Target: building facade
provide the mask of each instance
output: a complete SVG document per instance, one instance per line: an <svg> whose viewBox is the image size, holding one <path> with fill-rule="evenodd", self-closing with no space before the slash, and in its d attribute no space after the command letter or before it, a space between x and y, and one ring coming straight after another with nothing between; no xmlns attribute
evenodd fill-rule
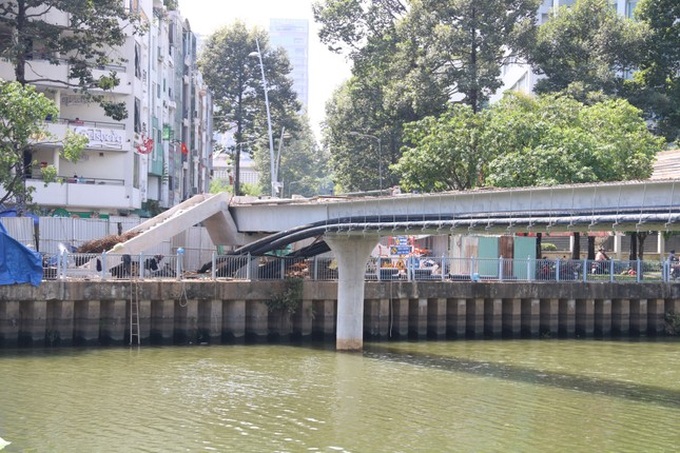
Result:
<svg viewBox="0 0 680 453"><path fill-rule="evenodd" d="M26 159L33 162L25 184L35 188L32 198L42 214L65 213L82 217L116 215L147 215L176 204L196 193L208 191L210 168L212 99L196 68L196 40L187 21L183 20L178 11L168 9L162 0L125 0L125 7L140 16L146 28L143 34L129 34L121 48L111 49L112 55L125 62L95 70L94 78L115 71L120 82L113 90L99 93L126 106L129 117L118 122L107 116L101 106L62 84L47 81L36 83L36 89L54 101L59 111L58 118L47 118L47 128L57 139L62 138L70 131L87 136L89 141L78 162L70 162L60 157L60 143L35 143ZM55 65L36 57L27 68L27 80L38 74L49 74L52 80L67 80L67 64ZM41 180L40 166L54 165L62 182L46 184ZM67 14L53 10L41 18L52 23L66 23ZM0 79L14 80L12 65L0 60Z"/></svg>
<svg viewBox="0 0 680 453"><path fill-rule="evenodd" d="M307 19L271 19L269 27L270 44L273 48L280 47L285 49L292 67L291 77L293 80L293 89L297 93L298 99L302 105L303 110L307 111L309 103L309 24Z"/></svg>

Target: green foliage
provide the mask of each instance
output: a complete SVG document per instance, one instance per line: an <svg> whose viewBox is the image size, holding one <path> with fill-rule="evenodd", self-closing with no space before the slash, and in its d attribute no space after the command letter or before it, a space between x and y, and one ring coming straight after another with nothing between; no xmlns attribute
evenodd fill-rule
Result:
<svg viewBox="0 0 680 453"><path fill-rule="evenodd" d="M545 78L539 80L535 88L536 92L541 93L569 90L572 95L579 93L578 100L585 101L589 92L601 91L606 94L615 94L619 92L623 83L625 71L630 70L639 64L641 56L645 48L648 31L646 25L618 15L609 0L577 0L573 5L563 7L538 29L535 39L525 43L528 59Z"/></svg>
<svg viewBox="0 0 680 453"><path fill-rule="evenodd" d="M261 185L257 184L247 183L243 183L241 186L241 191L244 195L248 195L257 197L262 195L262 189Z"/></svg>
<svg viewBox="0 0 680 453"><path fill-rule="evenodd" d="M676 140L680 131L680 3L674 0L641 0L635 11L636 18L650 28L650 34L639 67L633 78L626 81L624 94L630 102L642 109L648 119L652 121L654 131L672 141Z"/></svg>
<svg viewBox="0 0 680 453"><path fill-rule="evenodd" d="M37 91L31 86L23 86L17 82L7 82L0 80L0 183L4 192L0 200L1 204L13 198L21 207L31 202L31 190L25 186L25 175L31 168L24 168L24 152L29 150L31 145L50 142L57 143L56 138L50 135L46 129L45 118L49 116L57 116L58 110L53 102ZM63 158L74 161L80 158L80 154L88 139L82 135L68 134L61 143L63 150L61 154ZM56 177L56 170L51 165L41 170L45 183L54 182Z"/></svg>
<svg viewBox="0 0 680 453"><path fill-rule="evenodd" d="M178 6L178 0L163 0L163 2L167 9L171 11L177 10Z"/></svg>
<svg viewBox="0 0 680 453"><path fill-rule="evenodd" d="M459 106L437 119L430 118L407 125L406 135L413 145L405 149L403 157L392 169L402 177L401 184L408 190L416 189L426 191L461 190L480 185L510 187L604 181L616 181L649 178L655 154L664 147L663 139L653 136L647 129L640 111L624 100L607 100L587 106L567 96L547 95L535 98L517 94L508 94L505 98L481 113L474 114L470 108Z"/></svg>
<svg viewBox="0 0 680 453"><path fill-rule="evenodd" d="M495 186L509 187L587 182L644 179L650 177L655 154L665 146L663 139L653 136L648 130L639 110L623 100L608 100L588 106L563 96L542 96L535 99L521 98L510 95L491 108L495 132L488 134L489 146L496 147L492 153L497 156L490 164L486 184Z"/></svg>
<svg viewBox="0 0 680 453"><path fill-rule="evenodd" d="M279 196L288 197L294 192L299 195L310 196L319 194L321 183L328 174L328 156L317 144L310 126L307 116L301 116L300 121L300 131L295 135L284 134L282 143L280 133L275 142L275 150L278 155L280 149L278 179L283 185L283 192ZM258 147L253 154L260 173L260 184L263 193L270 192L270 180L269 152L268 148Z"/></svg>
<svg viewBox="0 0 680 453"><path fill-rule="evenodd" d="M286 278L284 285L285 289L279 294L273 295L270 300L264 301L270 312L280 311L292 315L299 309L302 303L303 285L303 279L297 278Z"/></svg>
<svg viewBox="0 0 680 453"><path fill-rule="evenodd" d="M138 17L125 11L124 3L119 0L101 0L85 2L81 0L13 0L0 3L0 23L12 32L13 38L10 44L0 48L0 58L10 61L14 67L15 80L22 84L47 82L78 90L104 106L106 103L103 96L90 90L95 89L111 90L120 82L113 70L107 76L95 77L94 70L110 64L120 64L125 60L114 56L110 49L123 45L126 39L125 27L130 27L134 33L140 24ZM54 65L68 65L68 79L51 79L48 74L37 76L39 78L29 78L26 69L32 59L43 59ZM50 20L56 10L68 14L68 24L52 23ZM117 111L120 119L120 105Z"/></svg>
<svg viewBox="0 0 680 453"><path fill-rule="evenodd" d="M542 242L541 245L541 250L544 251L557 251L557 247L555 244L551 243Z"/></svg>
<svg viewBox="0 0 680 453"><path fill-rule="evenodd" d="M452 190L465 190L475 186L488 160L488 148L483 141L487 118L487 113L475 114L470 106L455 105L451 110L438 118L431 117L406 125L405 130L405 139L417 145L406 147L399 162L392 166L392 170L401 177L400 186L407 191L416 190L426 192L434 192Z"/></svg>
<svg viewBox="0 0 680 453"><path fill-rule="evenodd" d="M198 63L204 79L212 91L215 104L219 114L224 120L216 123L220 132L232 132L235 142L240 143L258 138L254 141L255 146L265 149L269 152L269 143L267 135L268 125L262 73L263 67L266 83L273 131L280 131L283 126L290 134L296 134L300 127L297 113L300 109L290 78L291 66L283 49L273 49L269 47L269 39L265 31L258 29L248 30L244 23L237 21L230 26L219 29L208 38ZM240 148L234 154L235 193L241 193L240 172ZM258 42L262 60L262 69L257 54Z"/></svg>
<svg viewBox="0 0 680 453"><path fill-rule="evenodd" d="M533 32L534 16L540 2L533 0L451 0L447 1L433 0L414 1L404 24L399 29L404 35L401 42L411 55L415 52L418 56L414 70L422 74L422 66L436 79L437 83L449 96L454 93L462 96L462 102L472 107L474 112L479 111L492 93L503 85L500 80L501 66L515 54L508 55L509 49L518 49L518 42L523 42Z"/></svg>
<svg viewBox="0 0 680 453"><path fill-rule="evenodd" d="M218 193L227 192L232 193L232 186L230 185L228 180L221 179L217 179L213 178L210 183L209 193L214 194Z"/></svg>
<svg viewBox="0 0 680 453"><path fill-rule="evenodd" d="M315 19L322 24L319 38L333 50L347 50L353 62L353 77L336 92L326 108L326 127L324 131L324 146L331 151L331 165L336 186L341 191L373 190L379 188L381 171L384 188L398 183L399 176L389 169L400 159L404 142L402 125L432 116L437 117L447 111L454 98L470 106L474 112L480 110L494 90L500 87L500 67L507 59L517 56L507 51L531 32L538 2L534 0L451 0L445 1L328 0L314 4ZM350 135L352 131L381 138L380 150L372 140ZM447 181L442 186L463 184Z"/></svg>

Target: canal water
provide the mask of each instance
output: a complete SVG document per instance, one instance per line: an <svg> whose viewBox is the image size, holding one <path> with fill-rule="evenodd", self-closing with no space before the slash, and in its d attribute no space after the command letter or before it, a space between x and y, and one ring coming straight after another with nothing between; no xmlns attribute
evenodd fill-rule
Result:
<svg viewBox="0 0 680 453"><path fill-rule="evenodd" d="M680 342L655 341L651 342L558 340L525 341L465 341L367 344L364 353L339 353L326 347L277 345L209 346L31 351L0 351L0 436L10 443L3 452L540 452L667 452L680 450Z"/></svg>

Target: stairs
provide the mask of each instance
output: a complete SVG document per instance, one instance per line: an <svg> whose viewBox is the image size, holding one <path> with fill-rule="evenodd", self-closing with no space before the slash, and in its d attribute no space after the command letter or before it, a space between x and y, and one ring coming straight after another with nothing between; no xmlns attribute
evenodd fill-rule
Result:
<svg viewBox="0 0 680 453"><path fill-rule="evenodd" d="M227 192L215 194L199 194L150 219L127 231L140 234L120 245L116 246L115 253L122 254L138 254L170 238L203 221L214 245L233 244L242 240L242 235L237 232L236 226L228 209L230 196Z"/></svg>

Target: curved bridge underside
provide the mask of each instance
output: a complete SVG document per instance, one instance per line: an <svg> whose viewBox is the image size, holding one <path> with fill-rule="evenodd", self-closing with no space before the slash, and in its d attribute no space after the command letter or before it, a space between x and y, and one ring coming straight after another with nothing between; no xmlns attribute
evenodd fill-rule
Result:
<svg viewBox="0 0 680 453"><path fill-rule="evenodd" d="M231 254L238 255L249 254L258 255L281 249L290 244L303 240L315 237L321 238L326 235L357 235L378 236L408 234L498 234L521 232L561 232L616 231L622 232L635 231L663 231L680 230L680 213L661 210L661 212L631 213L600 213L596 215L581 213L542 216L535 213L517 213L511 216L474 215L463 217L423 215L389 216L366 216L348 217L321 221L272 234L237 249ZM310 254L296 252L298 256L311 256L325 252L329 249L318 246L309 250Z"/></svg>

